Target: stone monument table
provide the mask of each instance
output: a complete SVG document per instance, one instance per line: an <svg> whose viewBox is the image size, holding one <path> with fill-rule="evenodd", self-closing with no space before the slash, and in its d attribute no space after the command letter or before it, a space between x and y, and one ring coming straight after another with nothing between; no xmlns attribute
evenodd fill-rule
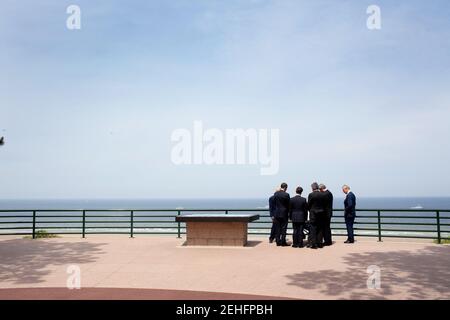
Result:
<svg viewBox="0 0 450 320"><path fill-rule="evenodd" d="M259 219L259 214L186 214L175 217L177 222L186 222L186 229L187 245L236 246L245 246L247 243L248 223Z"/></svg>

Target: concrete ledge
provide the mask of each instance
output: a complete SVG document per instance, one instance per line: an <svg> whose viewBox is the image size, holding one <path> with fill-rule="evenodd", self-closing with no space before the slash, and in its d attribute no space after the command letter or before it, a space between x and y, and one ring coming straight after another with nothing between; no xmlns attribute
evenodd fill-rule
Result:
<svg viewBox="0 0 450 320"><path fill-rule="evenodd" d="M271 296L231 293L211 292L182 290L146 289L110 288L83 288L78 290L74 289L70 290L66 288L13 288L9 289L0 289L0 300L276 300L293 299L291 298L283 298Z"/></svg>

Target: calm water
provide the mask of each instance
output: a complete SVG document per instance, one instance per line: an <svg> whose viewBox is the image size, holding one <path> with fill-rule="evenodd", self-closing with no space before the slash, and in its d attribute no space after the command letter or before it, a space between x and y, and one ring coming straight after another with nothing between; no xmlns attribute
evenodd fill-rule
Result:
<svg viewBox="0 0 450 320"><path fill-rule="evenodd" d="M268 215L264 210L268 208L268 199L259 199L78 199L56 200L0 200L0 209L54 209L58 210L67 209L262 209L261 215ZM382 219L384 235L436 237L436 221L434 212L427 213L422 211L428 209L450 209L450 197L434 198L410 197L412 198L357 198L357 209L411 209L415 211L406 214L412 218L395 218L402 213L384 213L387 217ZM86 220L86 231L92 233L109 232L130 233L130 212L88 212ZM134 233L176 233L178 225L174 221L173 213L136 212L134 216ZM57 233L64 232L81 233L80 212L64 212L50 213L40 212L37 221L37 229L43 229ZM23 233L30 232L32 223L31 217L14 218L6 218L7 213L0 213L0 233ZM375 214L368 212L359 212L357 220L357 234L376 235L377 219L363 217ZM251 222L249 232L259 234L268 232L267 228L271 225L269 218L264 216L256 224ZM441 213L441 229L443 237L450 237L450 213ZM342 212L336 212L332 225L335 233L340 234L345 233L342 216ZM343 209L343 198L335 198L334 208ZM64 218L46 217L40 215L62 215ZM414 225L399 225L399 223L414 223ZM116 217L103 217L107 215L113 215ZM7 229L9 228L27 228L25 229ZM160 217L151 217L158 214ZM60 229L63 225L66 229Z"/></svg>
<svg viewBox="0 0 450 320"><path fill-rule="evenodd" d="M254 209L268 208L268 202L266 198L258 199L78 199L56 200L47 199L37 200L16 200L0 199L0 209L174 209L178 208L191 209L223 209L227 208ZM450 209L450 197L438 197L434 198L416 197L405 198L357 198L357 208L373 209ZM343 198L336 197L334 203L335 208L343 208Z"/></svg>

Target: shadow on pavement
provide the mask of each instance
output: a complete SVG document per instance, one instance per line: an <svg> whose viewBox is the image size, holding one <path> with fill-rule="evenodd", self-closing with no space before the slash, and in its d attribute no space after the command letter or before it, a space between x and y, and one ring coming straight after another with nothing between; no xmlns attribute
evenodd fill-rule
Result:
<svg viewBox="0 0 450 320"><path fill-rule="evenodd" d="M399 296L398 288L402 289L401 298L408 299L450 298L450 246L429 246L413 252L404 250L387 252L374 252L352 253L341 258L348 267L344 272L330 269L317 271L309 271L288 275L288 285L292 285L307 289L317 289L323 294L332 298L359 299L387 299L394 298ZM370 275L366 269L372 265L380 267L381 288L377 290L367 288L367 281Z"/></svg>
<svg viewBox="0 0 450 320"><path fill-rule="evenodd" d="M38 239L34 240L28 239L12 239L0 242L0 282L8 281L17 284L24 284L39 283L44 281L43 277L51 273L51 266L67 265L87 263L96 261L99 254L103 253L101 247L106 244L83 242L62 242L51 240Z"/></svg>

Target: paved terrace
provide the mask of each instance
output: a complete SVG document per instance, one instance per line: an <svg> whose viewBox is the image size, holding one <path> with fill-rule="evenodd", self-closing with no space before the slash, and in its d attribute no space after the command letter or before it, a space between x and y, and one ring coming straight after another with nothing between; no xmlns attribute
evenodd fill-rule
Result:
<svg viewBox="0 0 450 320"><path fill-rule="evenodd" d="M450 246L403 240L377 242L371 239L359 239L355 245L346 245L338 238L333 246L318 250L278 247L268 243L267 239L250 237L249 247L183 247L184 240L169 236L140 236L133 239L119 235L91 236L85 239L65 236L60 238L35 240L1 236L0 241L0 299L16 298L61 299L230 299L271 298L275 297L305 299L450 299ZM78 265L81 269L81 290L66 290L67 270L68 265ZM367 289L367 268L370 264L381 267L381 289Z"/></svg>

